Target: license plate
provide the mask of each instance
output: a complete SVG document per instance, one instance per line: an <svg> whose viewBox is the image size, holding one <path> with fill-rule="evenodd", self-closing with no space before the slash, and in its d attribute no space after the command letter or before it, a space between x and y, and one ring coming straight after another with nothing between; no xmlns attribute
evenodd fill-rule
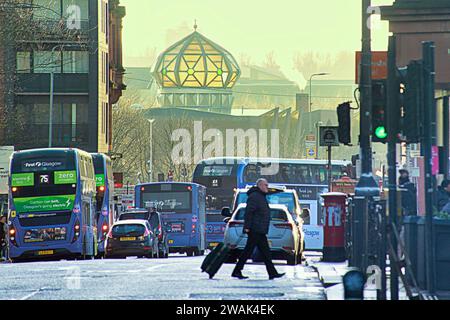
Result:
<svg viewBox="0 0 450 320"><path fill-rule="evenodd" d="M136 241L136 237L122 237L121 236L120 241Z"/></svg>
<svg viewBox="0 0 450 320"><path fill-rule="evenodd" d="M54 254L54 250L47 250L43 251L38 251L38 253L37 253L39 256L52 255Z"/></svg>
<svg viewBox="0 0 450 320"><path fill-rule="evenodd" d="M209 245L210 247L214 247L214 248L218 246L220 244L218 243L210 243Z"/></svg>
<svg viewBox="0 0 450 320"><path fill-rule="evenodd" d="M174 240L169 240L168 243L170 244L174 244Z"/></svg>

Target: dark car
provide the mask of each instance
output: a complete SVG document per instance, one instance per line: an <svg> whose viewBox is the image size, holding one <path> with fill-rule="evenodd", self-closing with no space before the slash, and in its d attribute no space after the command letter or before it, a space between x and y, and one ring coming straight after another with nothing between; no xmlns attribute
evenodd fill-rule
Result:
<svg viewBox="0 0 450 320"><path fill-rule="evenodd" d="M169 247L167 233L162 219L160 214L158 213L152 215L147 209L132 209L122 213L119 217L119 221L134 220L144 220L149 222L151 229L155 235L158 243L158 247L157 258L168 258L169 252Z"/></svg>
<svg viewBox="0 0 450 320"><path fill-rule="evenodd" d="M108 258L124 258L129 256L148 257L148 258L157 257L158 253L158 242L157 237L152 230L151 226L147 220L125 220L116 222L109 233L106 242L106 252L105 256Z"/></svg>
<svg viewBox="0 0 450 320"><path fill-rule="evenodd" d="M149 216L149 211L146 209L130 209L120 214L118 221L131 220L148 220Z"/></svg>

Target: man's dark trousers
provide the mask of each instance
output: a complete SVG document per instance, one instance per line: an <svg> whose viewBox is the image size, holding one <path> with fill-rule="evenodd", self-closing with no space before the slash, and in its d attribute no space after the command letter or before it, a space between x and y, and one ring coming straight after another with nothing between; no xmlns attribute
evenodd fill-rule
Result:
<svg viewBox="0 0 450 320"><path fill-rule="evenodd" d="M268 273L270 277L278 274L273 263L271 259L270 250L267 237L265 234L251 232L248 234L248 238L246 246L243 251L235 268L234 272L242 272L243 269L246 262L251 256L255 248L257 246L260 251Z"/></svg>

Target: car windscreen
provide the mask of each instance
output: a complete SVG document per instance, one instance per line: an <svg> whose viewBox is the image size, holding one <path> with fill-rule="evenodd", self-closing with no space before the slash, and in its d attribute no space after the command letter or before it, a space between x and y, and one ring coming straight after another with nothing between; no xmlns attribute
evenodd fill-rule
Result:
<svg viewBox="0 0 450 320"><path fill-rule="evenodd" d="M284 193L279 193L266 196L267 200L269 204L276 204L285 205L292 214L295 212L295 199L294 194L286 192L282 192ZM247 202L248 196L246 192L243 192L238 195L237 200L236 206Z"/></svg>
<svg viewBox="0 0 450 320"><path fill-rule="evenodd" d="M124 213L120 215L119 220L148 220L148 213L146 212L137 212L135 213Z"/></svg>
<svg viewBox="0 0 450 320"><path fill-rule="evenodd" d="M275 209L271 209L270 212L270 217L271 221L284 221L282 222L288 221L288 218L286 214L283 210ZM235 215L234 220L244 220L245 216L245 208L241 209L240 208L239 212Z"/></svg>
<svg viewBox="0 0 450 320"><path fill-rule="evenodd" d="M144 234L145 232L145 226L140 224L123 224L121 225L117 225L113 227L112 231L112 235L115 236L140 236Z"/></svg>

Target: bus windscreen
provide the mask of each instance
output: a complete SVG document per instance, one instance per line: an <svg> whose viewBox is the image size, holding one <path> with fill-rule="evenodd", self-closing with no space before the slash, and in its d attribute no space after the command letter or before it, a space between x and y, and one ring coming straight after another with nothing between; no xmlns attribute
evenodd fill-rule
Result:
<svg viewBox="0 0 450 320"><path fill-rule="evenodd" d="M51 154L47 153L42 155L28 155L16 154L13 158L12 163L11 186L13 200L16 211L20 214L42 212L69 211L73 210L77 185L77 174L75 161L75 157L73 153L59 153Z"/></svg>
<svg viewBox="0 0 450 320"><path fill-rule="evenodd" d="M156 202L158 206L158 211L163 212L168 212L185 213L191 211L191 192L185 191L187 192L143 192L141 200L141 206L144 207L146 202Z"/></svg>

